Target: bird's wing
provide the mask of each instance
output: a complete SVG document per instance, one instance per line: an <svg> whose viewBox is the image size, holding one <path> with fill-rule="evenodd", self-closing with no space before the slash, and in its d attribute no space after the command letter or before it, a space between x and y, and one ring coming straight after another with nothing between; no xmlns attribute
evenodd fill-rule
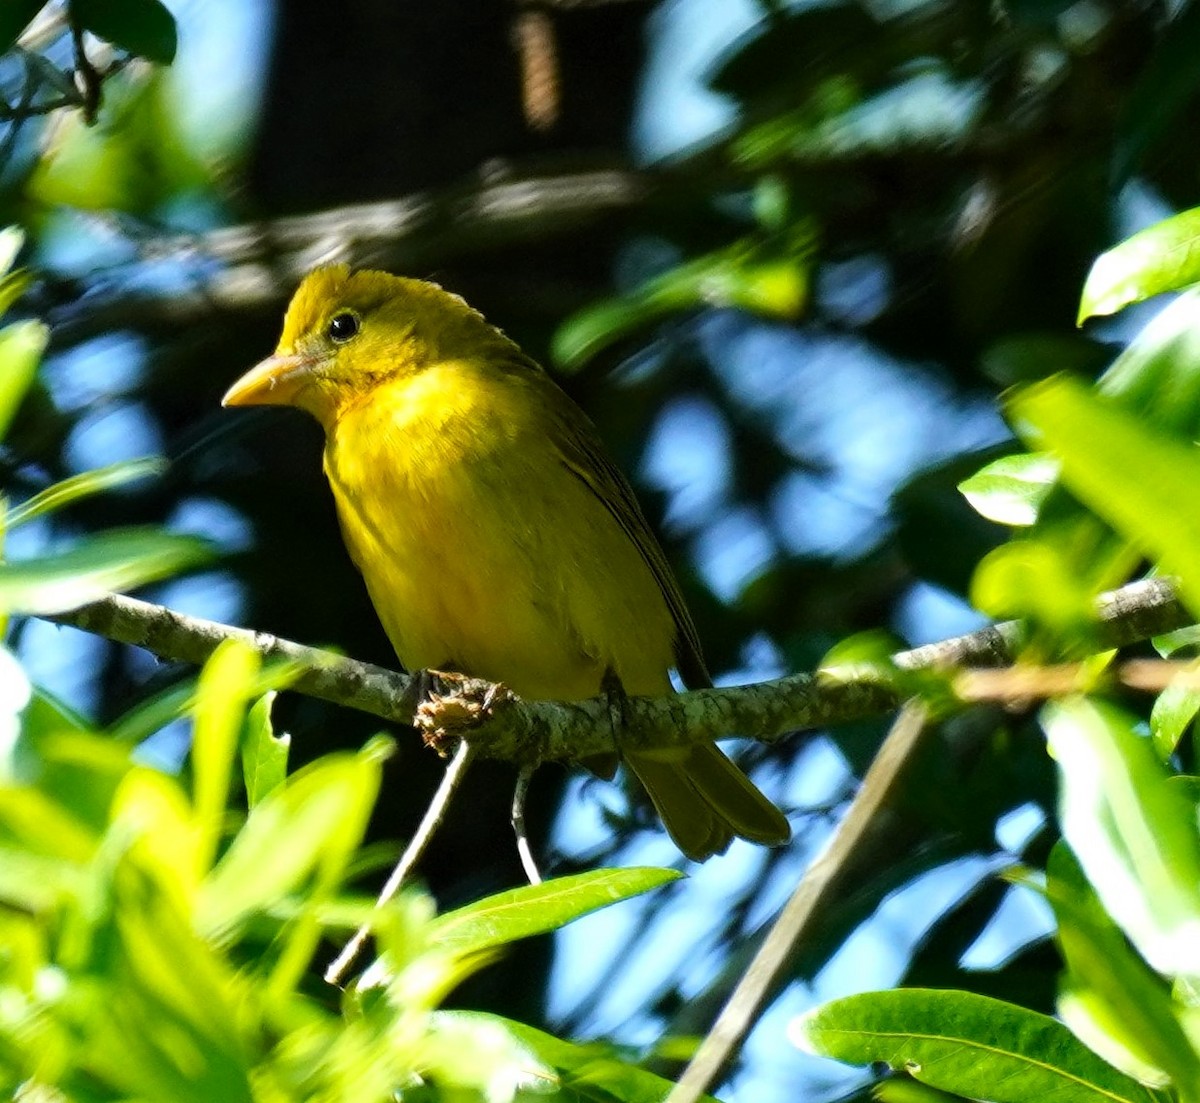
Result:
<svg viewBox="0 0 1200 1103"><path fill-rule="evenodd" d="M636 547L650 570L668 606L676 626L675 652L678 671L688 688L704 688L712 685L703 657L697 632L667 560L645 517L626 477L609 457L590 420L539 368L535 386L545 388L547 403L559 420L558 444L565 465L602 503Z"/></svg>

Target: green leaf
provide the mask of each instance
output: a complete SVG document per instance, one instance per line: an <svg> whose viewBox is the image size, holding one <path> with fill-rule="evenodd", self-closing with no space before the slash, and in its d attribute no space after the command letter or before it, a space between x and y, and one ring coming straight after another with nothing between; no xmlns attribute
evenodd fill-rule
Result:
<svg viewBox="0 0 1200 1103"><path fill-rule="evenodd" d="M1159 427L1195 439L1200 436L1200 292L1198 288L1183 293L1158 312L1099 378L1096 389L1101 394L1118 400L1121 405Z"/></svg>
<svg viewBox="0 0 1200 1103"><path fill-rule="evenodd" d="M1099 256L1093 264L1085 282L1077 319L1079 325L1092 316L1113 314L1125 306L1167 291L1178 290L1200 281L1200 208L1194 208L1162 221L1136 234Z"/></svg>
<svg viewBox="0 0 1200 1103"><path fill-rule="evenodd" d="M78 712L42 688L34 686L31 698L23 716L23 730L25 737L32 738L64 731L90 735L92 728L90 723Z"/></svg>
<svg viewBox="0 0 1200 1103"><path fill-rule="evenodd" d="M71 12L83 27L97 36L133 54L163 65L172 64L177 48L177 34L175 20L166 7L157 0L71 0Z"/></svg>
<svg viewBox="0 0 1200 1103"><path fill-rule="evenodd" d="M1200 611L1200 453L1191 443L1151 430L1110 401L1096 396L1078 382L1061 376L1020 393L1010 407L1016 418L1036 430L1036 446L1052 449L1062 461L1062 481L1081 501L1179 579L1182 597L1194 613Z"/></svg>
<svg viewBox="0 0 1200 1103"><path fill-rule="evenodd" d="M8 783L16 776L16 755L19 735L23 726L23 716L28 710L33 692L33 688L21 663L8 648L0 644L0 784Z"/></svg>
<svg viewBox="0 0 1200 1103"><path fill-rule="evenodd" d="M259 698L250 709L245 726L245 734L242 746L242 758L243 774L249 807L253 808L284 783L290 746L290 735L275 736L271 718L271 709L276 693L272 691Z"/></svg>
<svg viewBox="0 0 1200 1103"><path fill-rule="evenodd" d="M161 474L166 468L165 461L151 456L122 462L76 475L56 483L23 502L9 509L5 522L6 529L10 530L39 516L56 511L81 499L145 478Z"/></svg>
<svg viewBox="0 0 1200 1103"><path fill-rule="evenodd" d="M894 1076L879 1082L872 1086L871 1097L879 1103L959 1103L964 1097L951 1093L938 1090L905 1076Z"/></svg>
<svg viewBox="0 0 1200 1103"><path fill-rule="evenodd" d="M988 553L977 567L970 590L972 604L995 618L1019 617L1068 635L1079 634L1094 620L1094 589L1087 578L1080 575L1067 550L1054 540L1043 538L1013 539Z"/></svg>
<svg viewBox="0 0 1200 1103"><path fill-rule="evenodd" d="M24 270L19 271L0 276L0 314L5 313L14 302L21 297L32 283L32 276Z"/></svg>
<svg viewBox="0 0 1200 1103"><path fill-rule="evenodd" d="M581 916L679 879L680 871L650 867L636 867L625 869L600 869L502 892L440 916L434 926L433 936L442 944L458 950L482 950L557 929Z"/></svg>
<svg viewBox="0 0 1200 1103"><path fill-rule="evenodd" d="M1101 1060L1057 1020L1012 1004L967 992L902 989L862 994L829 1002L797 1020L790 1031L793 1040L805 1050L853 1064L884 1063L940 1090L995 1103L1107 1103L1152 1103L1153 1093Z"/></svg>
<svg viewBox="0 0 1200 1103"><path fill-rule="evenodd" d="M431 1077L442 1084L462 1085L460 1068L464 1055L479 1051L492 1054L494 1066L508 1065L509 1075L503 1079L496 1077L492 1082L515 1082L528 1089L529 1093L583 1103L662 1103L673 1086L672 1082L619 1058L612 1046L601 1043L580 1044L565 1041L530 1026L492 1014L467 1011L437 1011L430 1018L430 1050L435 1059ZM468 1082L479 1080L477 1069ZM708 1103L715 1103L711 1096L700 1097Z"/></svg>
<svg viewBox="0 0 1200 1103"><path fill-rule="evenodd" d="M22 734L22 751L36 759L37 792L55 802L78 822L98 834L106 830L109 825L114 796L131 769L130 748L116 745L104 737L63 727L36 732L27 726Z"/></svg>
<svg viewBox="0 0 1200 1103"><path fill-rule="evenodd" d="M13 46L20 35L48 0L6 0L0 7L0 53L5 53Z"/></svg>
<svg viewBox="0 0 1200 1103"><path fill-rule="evenodd" d="M1022 453L1003 457L987 465L974 475L959 484L958 489L982 516L998 523L1011 526L1028 526L1036 522L1040 507L1058 480L1059 464L1055 458L1044 453Z"/></svg>
<svg viewBox="0 0 1200 1103"><path fill-rule="evenodd" d="M799 240L790 255L773 255L764 247L741 243L679 266L647 282L627 295L597 303L573 315L560 327L552 342L554 361L567 370L576 370L609 344L668 315L702 306L734 306L769 317L794 318L801 312L808 297L807 240Z"/></svg>
<svg viewBox="0 0 1200 1103"><path fill-rule="evenodd" d="M215 856L223 825L233 763L246 704L260 668L260 658L248 645L237 640L226 640L220 644L205 664L197 684L194 708L194 732L191 752L195 815L202 839L198 849L199 869L206 873Z"/></svg>
<svg viewBox="0 0 1200 1103"><path fill-rule="evenodd" d="M97 976L91 979L107 997L92 1010L77 1058L85 1070L120 1088L120 1098L173 1100L179 1103L252 1103L246 1047L238 1033L247 994L230 968L193 931L171 900L150 877L127 862L115 870L110 916L98 939L106 950L96 963Z"/></svg>
<svg viewBox="0 0 1200 1103"><path fill-rule="evenodd" d="M123 591L167 577L212 558L208 545L195 537L170 534L149 527L114 530L82 539L69 550L45 555L29 561L0 563L0 611L41 615L72 609L113 591Z"/></svg>
<svg viewBox="0 0 1200 1103"><path fill-rule="evenodd" d="M1168 773L1159 761L1148 739L1136 733L1134 719L1112 706L1082 697L1048 703L1041 711L1041 721L1060 772L1060 819L1063 832L1105 908L1153 968L1168 976L1200 976L1200 843L1194 806L1177 785L1170 784Z"/></svg>
<svg viewBox="0 0 1200 1103"><path fill-rule="evenodd" d="M333 754L301 770L257 804L204 885L197 911L197 928L214 935L227 931L252 912L266 910L276 899L295 890L317 869L327 886L339 879L352 853L360 843L379 787L380 763L364 755Z"/></svg>
<svg viewBox="0 0 1200 1103"><path fill-rule="evenodd" d="M1082 1041L1112 1064L1141 1082L1159 1086L1169 1077L1181 1084L1196 1084L1200 1064L1179 1022L1167 985L1135 953L1098 898L1068 846L1061 841L1052 849L1047 865L1045 895L1056 915L1059 941L1068 970L1063 979L1058 1006L1060 1015Z"/></svg>
<svg viewBox="0 0 1200 1103"><path fill-rule="evenodd" d="M49 329L40 322L31 321L13 324L0 330L0 441L4 437L33 378L49 338Z"/></svg>
<svg viewBox="0 0 1200 1103"><path fill-rule="evenodd" d="M1150 726L1155 749L1160 758L1165 760L1173 754L1180 740L1200 710L1200 692L1176 681L1168 685L1156 698L1150 715Z"/></svg>
<svg viewBox="0 0 1200 1103"><path fill-rule="evenodd" d="M1157 636L1151 637L1151 644L1159 655L1164 658L1179 657L1200 657L1200 625L1192 625Z"/></svg>
<svg viewBox="0 0 1200 1103"><path fill-rule="evenodd" d="M18 226L12 225L0 231L0 276L10 275L12 267L25 241L24 231ZM11 3L10 8L20 6Z"/></svg>

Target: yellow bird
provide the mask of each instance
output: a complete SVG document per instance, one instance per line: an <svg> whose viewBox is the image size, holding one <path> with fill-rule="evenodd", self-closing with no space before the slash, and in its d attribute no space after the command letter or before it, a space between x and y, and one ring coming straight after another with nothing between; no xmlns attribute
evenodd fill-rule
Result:
<svg viewBox="0 0 1200 1103"><path fill-rule="evenodd" d="M408 670L448 669L499 682L530 699L576 700L594 696L615 679L631 695L670 693L672 665L692 688L710 685L695 629L673 576L625 478L607 455L590 420L520 348L458 297L429 282L331 265L314 271L303 280L288 309L277 351L238 380L223 398L225 406L292 405L313 414L325 430L324 468L332 488L345 541L399 659ZM791 831L781 812L712 744L679 751L625 755L680 850L697 861L724 850L734 835L773 846L787 842Z"/></svg>

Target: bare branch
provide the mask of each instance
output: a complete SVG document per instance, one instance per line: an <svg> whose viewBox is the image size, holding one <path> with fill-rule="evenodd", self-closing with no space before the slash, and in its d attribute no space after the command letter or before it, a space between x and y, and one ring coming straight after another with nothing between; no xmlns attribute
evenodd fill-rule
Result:
<svg viewBox="0 0 1200 1103"><path fill-rule="evenodd" d="M338 262L403 271L419 271L440 263L460 250L543 238L587 224L610 213L635 209L651 195L657 178L652 173L614 169L512 178L497 169L473 187L462 187L227 228L188 237L150 238L139 243L140 255L145 262L171 261L197 273L194 290L167 294L132 290L125 284L111 290L98 289L86 302L63 310L53 321L52 341L61 348L122 327L181 327L224 311L230 313L277 307L306 272L318 264Z"/></svg>
<svg viewBox="0 0 1200 1103"><path fill-rule="evenodd" d="M926 730L926 711L922 704L910 701L900 712L879 751L872 762L855 797L824 850L812 861L713 1025L667 1099L667 1103L696 1103L719 1077L725 1065L751 1027L760 1009L778 986L795 951L842 882L872 830L879 830L881 811L888 805Z"/></svg>

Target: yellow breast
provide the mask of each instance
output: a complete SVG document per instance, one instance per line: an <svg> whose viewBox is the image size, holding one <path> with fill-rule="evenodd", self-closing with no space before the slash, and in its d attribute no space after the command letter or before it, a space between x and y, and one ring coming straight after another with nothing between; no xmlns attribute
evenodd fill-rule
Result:
<svg viewBox="0 0 1200 1103"><path fill-rule="evenodd" d="M535 394L517 378L489 372L468 362L449 362L379 385L363 402L345 411L328 433L324 460L349 550L364 577L374 605L400 659L407 668L444 667L496 680L529 697L575 699L596 694L606 669L612 668L630 693L660 693L668 690L676 625L643 557L600 499L564 463L548 417L540 416Z"/></svg>

